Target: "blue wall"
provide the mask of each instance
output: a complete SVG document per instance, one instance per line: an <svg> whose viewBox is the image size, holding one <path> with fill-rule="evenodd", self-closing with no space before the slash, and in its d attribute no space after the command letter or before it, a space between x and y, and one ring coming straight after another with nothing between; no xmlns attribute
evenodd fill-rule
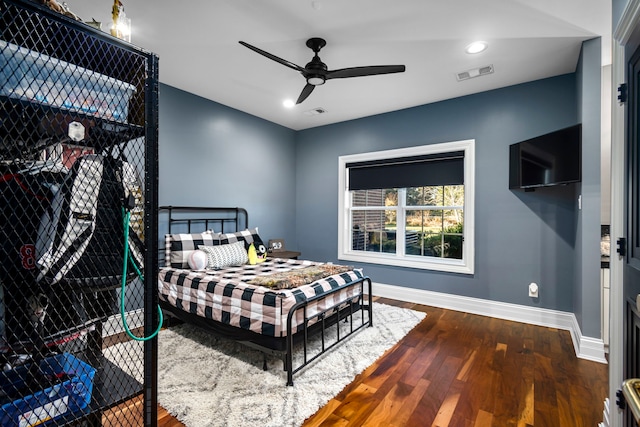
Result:
<svg viewBox="0 0 640 427"><path fill-rule="evenodd" d="M626 7L630 0L612 0L612 27L615 31L616 27L619 22Z"/></svg>
<svg viewBox="0 0 640 427"><path fill-rule="evenodd" d="M243 207L248 210L250 226L259 226L262 238L284 238L286 242L295 240L295 132L291 130L256 117L166 85L161 85L159 91L159 205L169 205ZM163 239L164 232L161 227L160 234Z"/></svg>
<svg viewBox="0 0 640 427"><path fill-rule="evenodd" d="M288 248L300 250L307 259L337 262L337 236L338 156L357 153L468 139L476 139L476 271L473 276L367 264L361 266L375 282L571 312L575 312L586 336L600 336L599 320L585 322L583 314L600 308L597 276L583 285L586 276L591 274L590 255L583 253L583 247L593 240L599 241L600 225L589 228L595 217L578 210L577 195L585 191L584 186L572 185L528 192L508 190L508 145L578 123L599 110L600 102L592 104L593 69L595 45L582 54L579 72L366 118L296 132L247 114L165 85L160 87L160 204L213 206L241 206L249 209L251 226L259 226L263 238L285 238ZM529 282L540 284L540 298L535 300L526 296ZM589 156L583 175L599 175L599 161L596 169L591 170L595 157ZM589 207L599 196L599 187L588 193ZM596 270L599 265L599 244L594 249ZM592 135L589 150L595 144ZM595 210L599 216L599 198Z"/></svg>
<svg viewBox="0 0 640 427"><path fill-rule="evenodd" d="M600 173L601 151L601 39L597 38L584 42L577 69L578 117L582 125L582 181L577 187L578 193L581 197L582 209L578 211L577 220L576 270L574 286L574 312L583 332L586 336L599 337L601 332L600 261L600 234L593 232L601 227L601 177Z"/></svg>
<svg viewBox="0 0 640 427"><path fill-rule="evenodd" d="M365 271L375 282L568 311L572 311L575 256L575 212L577 208L572 188L568 186L527 193L508 190L508 146L513 143L578 123L576 104L577 97L575 74L558 77L333 125L300 131L297 137L297 182L296 193L298 246L306 258L337 262L337 226L338 156L348 154L468 139L476 139L476 237L476 271L473 276L364 264ZM529 282L538 282L541 288L539 301L534 301L526 295Z"/></svg>

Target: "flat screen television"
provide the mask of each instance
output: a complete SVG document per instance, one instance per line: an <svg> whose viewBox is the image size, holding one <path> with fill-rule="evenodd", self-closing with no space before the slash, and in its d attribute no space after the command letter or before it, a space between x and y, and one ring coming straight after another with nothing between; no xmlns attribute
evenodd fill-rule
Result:
<svg viewBox="0 0 640 427"><path fill-rule="evenodd" d="M540 187L563 185L581 181L581 124L573 126L510 145L509 182L509 189L527 189L531 190Z"/></svg>

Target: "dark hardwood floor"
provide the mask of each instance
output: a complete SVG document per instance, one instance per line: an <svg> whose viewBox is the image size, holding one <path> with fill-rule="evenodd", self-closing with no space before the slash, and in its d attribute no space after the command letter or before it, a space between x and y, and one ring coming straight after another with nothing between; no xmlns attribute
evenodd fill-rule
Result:
<svg viewBox="0 0 640 427"><path fill-rule="evenodd" d="M608 386L608 366L576 358L569 332L425 306L377 298L380 302L427 312L427 317L399 343L359 376L338 395L305 422L304 426L477 426L596 427L601 420ZM121 409L105 415L104 426L136 425L135 408L141 413L141 402L130 402ZM164 427L183 427L181 423L160 407L157 426Z"/></svg>

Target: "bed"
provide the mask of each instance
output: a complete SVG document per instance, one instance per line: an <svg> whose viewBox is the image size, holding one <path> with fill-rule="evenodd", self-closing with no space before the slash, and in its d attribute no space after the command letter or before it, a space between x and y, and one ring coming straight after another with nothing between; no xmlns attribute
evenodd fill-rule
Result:
<svg viewBox="0 0 640 427"><path fill-rule="evenodd" d="M170 206L161 206L159 210L159 224L167 230L158 278L159 305L167 315L199 326L217 335L235 340L263 352L263 369L267 370L267 354L281 359L287 374L287 385L293 385L293 375L357 332L373 324L371 281L361 270L353 267L303 260L278 258L271 256L253 258L254 264L248 263L242 252L251 257L251 250L263 244L257 228L249 228L248 213L244 208L217 208ZM308 351L308 342L313 337L320 337L320 351ZM202 263L203 252L206 257L206 268Z"/></svg>

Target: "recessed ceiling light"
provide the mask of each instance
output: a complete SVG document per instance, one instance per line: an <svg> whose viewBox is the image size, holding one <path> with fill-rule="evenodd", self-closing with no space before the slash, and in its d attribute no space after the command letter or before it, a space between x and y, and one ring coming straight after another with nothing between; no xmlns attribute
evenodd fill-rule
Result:
<svg viewBox="0 0 640 427"><path fill-rule="evenodd" d="M465 49L466 53L470 54L474 54L479 53L487 49L488 45L488 43L483 41L477 41L468 45Z"/></svg>
<svg viewBox="0 0 640 427"><path fill-rule="evenodd" d="M283 106L286 108L293 108L295 106L295 102L294 101L290 99L287 99L283 101Z"/></svg>

